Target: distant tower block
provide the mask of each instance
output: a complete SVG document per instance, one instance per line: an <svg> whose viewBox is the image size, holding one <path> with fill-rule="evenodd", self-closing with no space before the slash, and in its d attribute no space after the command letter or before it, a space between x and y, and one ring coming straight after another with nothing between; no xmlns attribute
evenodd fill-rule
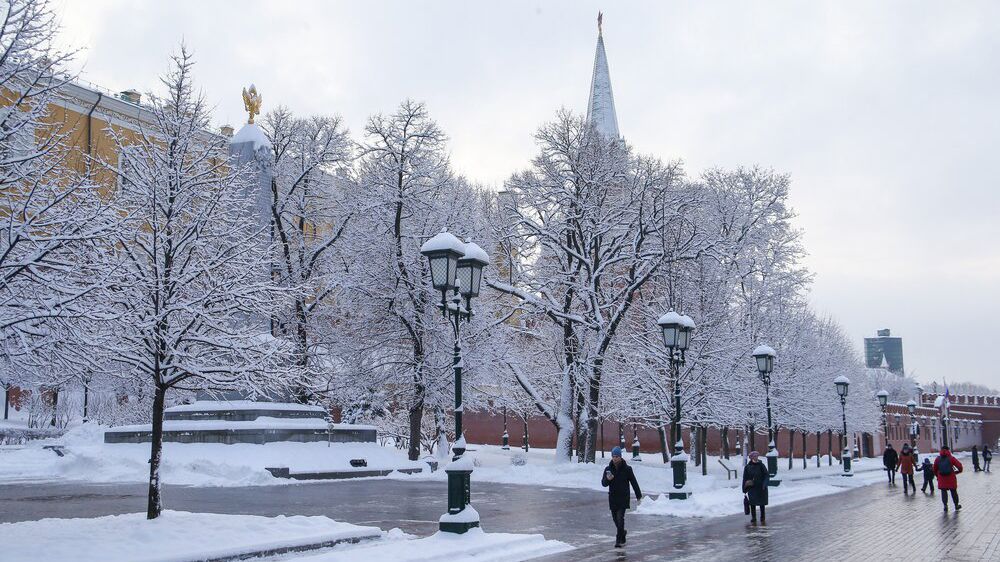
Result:
<svg viewBox="0 0 1000 562"><path fill-rule="evenodd" d="M904 368L902 344L902 339L898 337L891 337L890 329L879 329L875 338L864 338L864 342L866 366L870 368L884 368L898 375L904 375Z"/></svg>

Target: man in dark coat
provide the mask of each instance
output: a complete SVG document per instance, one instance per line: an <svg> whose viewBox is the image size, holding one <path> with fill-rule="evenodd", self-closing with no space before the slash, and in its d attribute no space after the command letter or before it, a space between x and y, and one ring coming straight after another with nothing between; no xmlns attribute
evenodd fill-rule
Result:
<svg viewBox="0 0 1000 562"><path fill-rule="evenodd" d="M629 485L633 488L637 501L637 506L641 501L641 491L632 469L622 458L622 451L620 447L614 447L611 453L612 459L603 474L601 484L609 489L608 496L611 513L617 530L615 547L620 548L625 544L627 532L624 526L625 511L630 507Z"/></svg>
<svg viewBox="0 0 1000 562"><path fill-rule="evenodd" d="M757 507L760 507L760 523L766 523L765 507L768 503L768 489L770 476L767 467L760 461L758 452L754 451L749 454L750 462L745 466L743 476L743 491L747 496L751 509L752 523L757 523Z"/></svg>
<svg viewBox="0 0 1000 562"><path fill-rule="evenodd" d="M899 459L898 454L892 446L890 442L886 447L883 457L883 464L888 475L888 480L890 484L894 484L895 476Z"/></svg>
<svg viewBox="0 0 1000 562"><path fill-rule="evenodd" d="M971 451L972 455L972 463L973 461L974 472L978 472L981 471L979 459L979 454L977 446L974 444Z"/></svg>
<svg viewBox="0 0 1000 562"><path fill-rule="evenodd" d="M984 468L983 468L986 473L990 472L990 465L992 457L992 452L987 445L983 445L983 456Z"/></svg>

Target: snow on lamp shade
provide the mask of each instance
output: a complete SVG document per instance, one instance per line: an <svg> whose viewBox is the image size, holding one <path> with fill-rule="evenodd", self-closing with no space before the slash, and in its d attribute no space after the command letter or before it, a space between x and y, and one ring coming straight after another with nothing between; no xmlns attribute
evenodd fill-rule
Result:
<svg viewBox="0 0 1000 562"><path fill-rule="evenodd" d="M850 382L849 378L843 375L837 377L834 381L837 391L838 395L845 398L848 394L848 389Z"/></svg>
<svg viewBox="0 0 1000 562"><path fill-rule="evenodd" d="M680 332L683 325L683 320L681 315L671 310L660 317L657 322L660 327L665 347L670 348L677 348L679 343Z"/></svg>
<svg viewBox="0 0 1000 562"><path fill-rule="evenodd" d="M878 401L881 406L886 406L888 402L888 392L885 390L880 390L876 395ZM898 419L898 414L897 417Z"/></svg>
<svg viewBox="0 0 1000 562"><path fill-rule="evenodd" d="M456 287L457 262L464 254L465 245L456 237L446 231L442 231L423 244L421 248L421 253L428 258L431 275L432 286L439 291L447 291Z"/></svg>
<svg viewBox="0 0 1000 562"><path fill-rule="evenodd" d="M681 325L678 335L678 343L677 347L682 350L686 350L689 346L691 334L695 328L695 324L692 318L686 315L680 315Z"/></svg>
<svg viewBox="0 0 1000 562"><path fill-rule="evenodd" d="M907 403L907 408L910 414L912 415L915 413L917 405L915 401L911 399Z"/></svg>
<svg viewBox="0 0 1000 562"><path fill-rule="evenodd" d="M773 348L767 345L760 345L755 348L752 354L757 364L757 368L760 373L771 373L773 369L774 358L776 354Z"/></svg>
<svg viewBox="0 0 1000 562"><path fill-rule="evenodd" d="M469 242L465 244L463 257L459 259L457 265L458 269L457 278L461 294L466 297L470 298L478 296L480 292L483 268L490 263L488 256L484 250L473 242Z"/></svg>

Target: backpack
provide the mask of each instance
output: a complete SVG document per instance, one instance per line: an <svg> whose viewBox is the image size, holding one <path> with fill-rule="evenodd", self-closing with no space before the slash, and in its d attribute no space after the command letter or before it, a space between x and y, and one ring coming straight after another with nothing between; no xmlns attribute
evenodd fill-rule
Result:
<svg viewBox="0 0 1000 562"><path fill-rule="evenodd" d="M938 474L943 476L947 476L952 474L954 470L950 457L940 457L936 460L937 464Z"/></svg>

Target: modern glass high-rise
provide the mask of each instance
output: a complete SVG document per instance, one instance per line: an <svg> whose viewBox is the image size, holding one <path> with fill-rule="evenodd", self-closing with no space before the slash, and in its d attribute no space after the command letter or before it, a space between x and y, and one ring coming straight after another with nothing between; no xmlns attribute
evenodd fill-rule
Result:
<svg viewBox="0 0 1000 562"><path fill-rule="evenodd" d="M864 338L865 356L867 368L877 368L884 367L891 372L901 375L904 373L902 339L898 337L891 337L890 329L879 329L875 338Z"/></svg>

